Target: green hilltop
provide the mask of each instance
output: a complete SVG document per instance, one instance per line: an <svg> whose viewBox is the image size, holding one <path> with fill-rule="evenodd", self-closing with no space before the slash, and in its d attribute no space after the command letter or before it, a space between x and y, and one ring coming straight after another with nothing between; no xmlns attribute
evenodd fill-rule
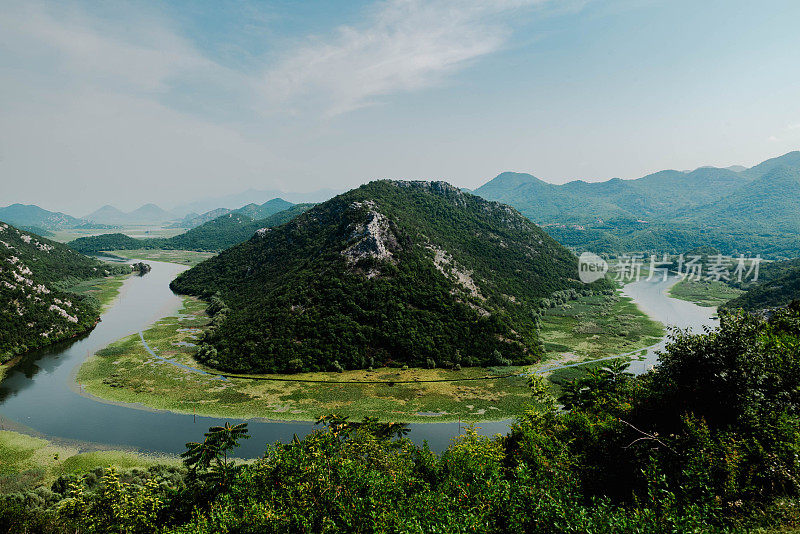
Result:
<svg viewBox="0 0 800 534"><path fill-rule="evenodd" d="M198 357L213 366L230 371L284 372L392 365L425 366L519 364L534 362L541 354L537 325L540 302L556 293L572 294L608 289L603 281L587 287L577 281L577 259L533 223L508 206L470 195L444 182L374 181L316 206L281 227L260 230L254 237L181 274L172 284L173 290L209 299L215 325L207 335Z"/></svg>

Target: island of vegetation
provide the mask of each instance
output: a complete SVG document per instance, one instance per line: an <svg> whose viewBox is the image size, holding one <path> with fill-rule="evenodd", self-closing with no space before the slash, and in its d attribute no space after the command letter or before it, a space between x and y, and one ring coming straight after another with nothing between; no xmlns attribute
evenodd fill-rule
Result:
<svg viewBox="0 0 800 534"><path fill-rule="evenodd" d="M575 298L595 292L613 292L604 279L587 286L577 280L577 258L512 208L464 192L444 182L375 181L316 206L281 227L260 229L252 238L182 273L171 285L174 290L206 299L213 319L196 357L212 367L235 372L290 372L338 370L388 366L439 367L527 364L540 360L544 350L536 332L541 314L550 298Z"/></svg>

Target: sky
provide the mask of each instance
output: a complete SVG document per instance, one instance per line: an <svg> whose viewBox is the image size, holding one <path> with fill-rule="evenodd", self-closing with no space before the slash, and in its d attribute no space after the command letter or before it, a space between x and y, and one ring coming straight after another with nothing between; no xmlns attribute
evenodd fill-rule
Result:
<svg viewBox="0 0 800 534"><path fill-rule="evenodd" d="M345 190L376 178L439 179L473 189L504 171L529 172L549 182L639 177L661 169L691 169L704 165L751 165L800 147L800 1L697 0L546 0L218 1L182 0L165 2L0 0L0 206L20 201L80 216L108 203L127 210L151 201L168 208L184 202L256 188L303 192L326 188Z"/></svg>

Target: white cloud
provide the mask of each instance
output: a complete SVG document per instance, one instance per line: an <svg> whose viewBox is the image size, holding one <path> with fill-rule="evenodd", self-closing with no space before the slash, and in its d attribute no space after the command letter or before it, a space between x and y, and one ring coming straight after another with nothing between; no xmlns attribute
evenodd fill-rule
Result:
<svg viewBox="0 0 800 534"><path fill-rule="evenodd" d="M793 123L795 124L790 124L786 126L786 130L788 131L791 131L800 129L800 123Z"/></svg>
<svg viewBox="0 0 800 534"><path fill-rule="evenodd" d="M465 66L471 61L499 50L505 43L510 33L508 15L523 7L542 2L542 0L481 0L465 1L443 0L387 0L379 3L371 9L364 24L338 27L330 37L310 37L306 43L290 51L264 74L263 92L269 110L288 109L295 112L319 106L327 115L336 115L376 103L379 97L401 92L414 91L442 83L444 77Z"/></svg>
<svg viewBox="0 0 800 534"><path fill-rule="evenodd" d="M360 23L336 28L326 37L309 37L281 52L269 52L278 59L268 66L266 58L248 58L248 68L224 64L203 51L152 4L117 2L83 4L80 0L8 0L0 11L0 188L0 202L41 202L52 208L70 210L79 216L109 201L124 209L153 200L169 203L169 198L195 198L249 187L298 189L297 177L316 179L328 165L308 160L308 146L321 115L335 115L375 103L388 96L435 86L470 62L505 47L512 28L510 20L518 10L545 0L384 0L363 11ZM286 109L304 114L302 122L293 117L263 117ZM248 27L247 39L271 39Z"/></svg>

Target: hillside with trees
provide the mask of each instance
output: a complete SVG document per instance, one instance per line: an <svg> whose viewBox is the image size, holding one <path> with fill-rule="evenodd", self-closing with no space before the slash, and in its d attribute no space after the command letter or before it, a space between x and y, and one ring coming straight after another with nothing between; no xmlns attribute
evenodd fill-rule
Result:
<svg viewBox="0 0 800 534"><path fill-rule="evenodd" d="M276 213L263 219L255 220L243 214L231 212L216 218L171 238L133 238L121 233L115 233L79 238L68 243L70 247L84 254L97 254L103 251L147 249L174 250L189 250L215 252L225 249L249 239L257 230L282 224L290 220L311 207L313 204L297 204L288 209Z"/></svg>
<svg viewBox="0 0 800 534"><path fill-rule="evenodd" d="M67 292L66 288L79 281L111 275L132 272L128 265L110 265L82 255L61 244L18 229L5 223L0 223L0 363L21 353L71 337L91 329L99 318L99 306L90 299Z"/></svg>
<svg viewBox="0 0 800 534"><path fill-rule="evenodd" d="M181 274L171 285L175 291L207 298L214 321L197 356L211 366L233 371L288 372L405 364L416 366L473 366L536 362L542 351L536 331L543 299L609 289L604 280L588 287L577 281L577 258L512 208L464 192L444 182L375 181L314 207L283 226L260 231L247 241Z"/></svg>

